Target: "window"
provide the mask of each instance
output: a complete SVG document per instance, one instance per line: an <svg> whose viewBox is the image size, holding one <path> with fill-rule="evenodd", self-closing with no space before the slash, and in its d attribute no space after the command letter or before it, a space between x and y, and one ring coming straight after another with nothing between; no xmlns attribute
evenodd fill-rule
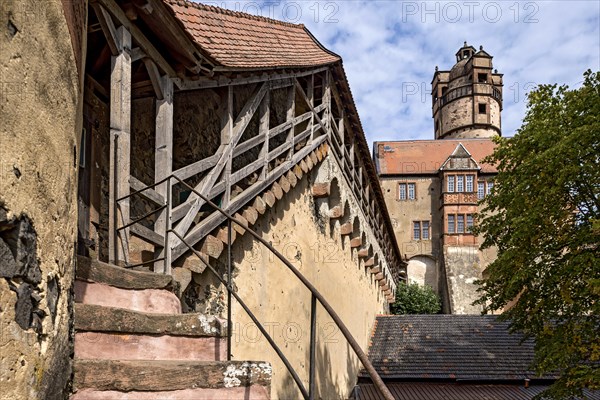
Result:
<svg viewBox="0 0 600 400"><path fill-rule="evenodd" d="M457 216L457 233L464 233L464 227L465 229L464 222L464 215L460 214L458 215Z"/></svg>
<svg viewBox="0 0 600 400"><path fill-rule="evenodd" d="M408 199L411 200L415 200L415 183L409 183L407 184L408 188Z"/></svg>
<svg viewBox="0 0 600 400"><path fill-rule="evenodd" d="M455 233L455 215L448 215L448 233Z"/></svg>
<svg viewBox="0 0 600 400"><path fill-rule="evenodd" d="M413 221L413 240L429 240L430 238L430 222L428 221Z"/></svg>
<svg viewBox="0 0 600 400"><path fill-rule="evenodd" d="M485 183L483 182L478 182L478 199L483 199L485 195Z"/></svg>
<svg viewBox="0 0 600 400"><path fill-rule="evenodd" d="M424 240L428 240L430 239L429 226L429 221L423 221L422 224L422 239Z"/></svg>
<svg viewBox="0 0 600 400"><path fill-rule="evenodd" d="M494 184L493 182L488 182L487 185L487 194L490 194L493 188Z"/></svg>
<svg viewBox="0 0 600 400"><path fill-rule="evenodd" d="M463 192L464 190L464 176L460 175L458 176L457 177L457 192Z"/></svg>
<svg viewBox="0 0 600 400"><path fill-rule="evenodd" d="M472 175L467 175L466 178L466 192L473 192L473 188L474 176Z"/></svg>
<svg viewBox="0 0 600 400"><path fill-rule="evenodd" d="M487 105L484 103L480 103L478 106L479 110L479 114L486 114L487 112Z"/></svg>
<svg viewBox="0 0 600 400"><path fill-rule="evenodd" d="M421 223L420 221L416 221L414 222L413 223L413 240L420 240L421 238Z"/></svg>
<svg viewBox="0 0 600 400"><path fill-rule="evenodd" d="M448 176L447 181L447 191L450 192L454 192L455 186L455 176Z"/></svg>
<svg viewBox="0 0 600 400"><path fill-rule="evenodd" d="M399 186L399 200L415 200L415 183L400 183Z"/></svg>
<svg viewBox="0 0 600 400"><path fill-rule="evenodd" d="M481 83L487 83L487 74L485 73L478 73L478 82Z"/></svg>
<svg viewBox="0 0 600 400"><path fill-rule="evenodd" d="M471 231L473 227L474 220L473 218L473 214L468 214L466 215L467 227L467 232L471 232Z"/></svg>

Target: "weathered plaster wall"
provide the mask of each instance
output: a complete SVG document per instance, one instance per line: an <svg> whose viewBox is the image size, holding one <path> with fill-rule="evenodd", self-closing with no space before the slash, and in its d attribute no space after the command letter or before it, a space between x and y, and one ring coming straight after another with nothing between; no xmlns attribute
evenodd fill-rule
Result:
<svg viewBox="0 0 600 400"><path fill-rule="evenodd" d="M311 185L316 179L331 179L336 176L341 183L339 172L329 157L309 176L304 176L300 182L257 221L255 229L286 256L321 292L345 322L363 349L367 348L373 322L376 315L386 311L386 304L372 275L367 272L355 249L351 249L348 236L339 236L340 222L331 220L326 215L330 206L326 199L314 199L310 191ZM246 234L234 243L235 281L240 295L265 325L308 386L310 293L279 260ZM355 382L359 364L344 338L322 308L318 305L317 332L317 398L330 399L347 398ZM273 363L273 374L272 399L285 399L300 398L300 394L283 364L238 304L234 308L234 325L233 354L235 359L265 360ZM348 208L353 216L361 216L350 200L344 184L340 184L341 202L349 200ZM377 253L378 248L370 231L366 230L364 235Z"/></svg>
<svg viewBox="0 0 600 400"><path fill-rule="evenodd" d="M415 275L411 276L411 271L416 272L409 261L408 271L408 280L416 279L422 284L426 283L436 290L441 289L439 272L441 251L440 242L442 231L442 219L439 211L440 203L440 179L436 176L427 177L421 176L404 176L400 178L384 177L380 180L385 199L392 221L397 241L402 255L409 259L419 256L428 256L435 266L434 268L429 261L425 271L416 274L424 276L417 279ZM413 221L430 221L430 240L413 240ZM410 182L415 183L416 199L403 201L399 200L398 185L402 182ZM413 267L417 267L414 262Z"/></svg>
<svg viewBox="0 0 600 400"><path fill-rule="evenodd" d="M77 174L74 151L81 128L81 96L77 67L68 27L60 1L29 2L4 0L1 7L0 60L1 81L0 102L0 198L0 258L0 399L63 399L71 373L70 362L71 290L74 267L73 258L76 235L76 214Z"/></svg>

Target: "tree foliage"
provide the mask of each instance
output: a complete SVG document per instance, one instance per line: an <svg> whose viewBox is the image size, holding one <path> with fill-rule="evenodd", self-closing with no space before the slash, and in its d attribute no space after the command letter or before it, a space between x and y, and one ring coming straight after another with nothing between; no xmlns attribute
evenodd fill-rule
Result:
<svg viewBox="0 0 600 400"><path fill-rule="evenodd" d="M518 299L515 305L504 313L503 318L512 319L512 327L536 339L535 368L539 374L559 373L561 377L544 396L561 399L580 393L582 388L600 389L600 154L600 72L586 71L583 86L572 91L567 86L541 85L529 94L528 109L522 126L512 139L499 139L497 148L487 161L498 166L493 193L485 199L476 232L484 237L483 248L497 246L499 256L488 268L489 276L482 282L480 303L488 311L501 310L513 300Z"/></svg>
<svg viewBox="0 0 600 400"><path fill-rule="evenodd" d="M406 284L402 282L397 287L395 302L390 307L392 314L435 314L440 312L441 308L441 303L438 296L430 286L421 286L417 284Z"/></svg>

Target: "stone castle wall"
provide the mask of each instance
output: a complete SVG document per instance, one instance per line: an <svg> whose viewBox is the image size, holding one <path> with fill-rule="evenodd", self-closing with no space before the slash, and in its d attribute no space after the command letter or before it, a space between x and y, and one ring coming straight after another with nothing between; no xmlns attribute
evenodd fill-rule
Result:
<svg viewBox="0 0 600 400"><path fill-rule="evenodd" d="M0 8L1 27L0 42L1 56L0 128L0 399L62 399L69 390L68 385L71 373L71 290L74 268L74 245L77 233L77 149L79 145L82 97L77 62L81 57L78 47L84 45L81 40L72 43L62 1L28 2L5 0ZM84 23L73 23L71 29L84 29ZM80 39L85 37L84 32L77 32Z"/></svg>

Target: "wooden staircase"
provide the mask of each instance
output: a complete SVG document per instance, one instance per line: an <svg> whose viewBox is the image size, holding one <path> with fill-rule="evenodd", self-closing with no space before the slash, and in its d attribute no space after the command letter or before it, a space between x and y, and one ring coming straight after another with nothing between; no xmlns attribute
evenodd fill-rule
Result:
<svg viewBox="0 0 600 400"><path fill-rule="evenodd" d="M129 270L78 256L76 273L74 319L75 328L74 393L71 400L118 399L184 399L188 400L229 399L270 399L271 365L265 362L243 361L227 361L226 322L215 317L201 314L182 314L180 301L172 291L174 283L170 275Z"/></svg>

